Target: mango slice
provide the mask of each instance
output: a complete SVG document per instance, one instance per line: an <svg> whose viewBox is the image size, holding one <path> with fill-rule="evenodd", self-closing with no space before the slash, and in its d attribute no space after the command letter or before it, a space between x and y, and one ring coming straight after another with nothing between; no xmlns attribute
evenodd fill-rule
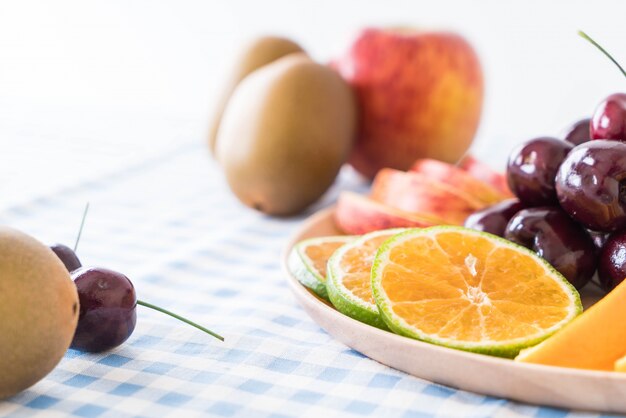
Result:
<svg viewBox="0 0 626 418"><path fill-rule="evenodd" d="M623 356L626 352L626 328L621 320L626 317L626 281L624 281L606 296L551 337L534 347L522 351L515 360L521 362L574 368L613 371L618 368L626 372L626 360Z"/></svg>

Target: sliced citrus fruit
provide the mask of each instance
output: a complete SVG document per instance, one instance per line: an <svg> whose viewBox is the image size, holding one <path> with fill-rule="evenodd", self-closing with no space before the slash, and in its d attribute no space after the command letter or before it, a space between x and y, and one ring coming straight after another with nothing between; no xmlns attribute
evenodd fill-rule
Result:
<svg viewBox="0 0 626 418"><path fill-rule="evenodd" d="M301 283L312 290L319 296L328 300L328 295L326 289L326 279L327 263L332 254L340 247L355 238L350 236L329 236L306 239L296 244L292 249L288 258L288 269L297 279Z"/></svg>
<svg viewBox="0 0 626 418"><path fill-rule="evenodd" d="M556 334L535 347L522 351L516 360L520 362L595 370L614 370L616 363L626 353L626 328L619 321L626 316L626 281L624 281L603 298L597 302L572 322Z"/></svg>
<svg viewBox="0 0 626 418"><path fill-rule="evenodd" d="M428 342L452 348L512 358L523 348L537 344L564 326L581 312L582 307L578 293L565 279L544 260L529 250L493 235L456 226L438 226L424 229L411 229L393 237L383 244L376 255L372 269L372 287L374 298L384 320L390 329L397 333Z"/></svg>
<svg viewBox="0 0 626 418"><path fill-rule="evenodd" d="M327 284L327 290L331 303L341 312L357 320L383 329L387 328L379 313L371 292L371 269L374 258L378 249L382 243L391 237L405 230L404 228L398 228L372 232L342 246L332 255L328 263Z"/></svg>

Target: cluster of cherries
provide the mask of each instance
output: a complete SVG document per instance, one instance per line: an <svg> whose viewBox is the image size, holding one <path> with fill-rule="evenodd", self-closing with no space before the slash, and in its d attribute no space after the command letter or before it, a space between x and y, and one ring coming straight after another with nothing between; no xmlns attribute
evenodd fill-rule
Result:
<svg viewBox="0 0 626 418"><path fill-rule="evenodd" d="M579 121L569 129L564 140L548 137L537 138L517 146L510 156L507 167L507 179L510 188L517 198L505 201L475 213L466 219L465 226L495 234L533 250L551 264L578 289L587 284L597 270L601 286L608 292L626 278L626 94L618 93L609 96L598 106L592 118Z"/></svg>
<svg viewBox="0 0 626 418"><path fill-rule="evenodd" d="M79 317L76 331L70 348L90 352L99 352L108 350L120 345L129 338L135 328L137 316L135 307L139 305L159 311L197 328L223 341L223 337L183 317L155 305L137 299L135 289L131 281L125 275L109 269L97 267L83 267L75 251L64 244L55 244L50 247L67 268L77 288L80 305ZM81 225L81 231L87 211L87 207Z"/></svg>

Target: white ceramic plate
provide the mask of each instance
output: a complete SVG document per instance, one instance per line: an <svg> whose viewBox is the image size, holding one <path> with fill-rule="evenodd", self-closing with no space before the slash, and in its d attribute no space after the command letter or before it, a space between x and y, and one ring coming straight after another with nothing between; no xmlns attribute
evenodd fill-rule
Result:
<svg viewBox="0 0 626 418"><path fill-rule="evenodd" d="M308 219L294 236L284 252L283 263L291 290L310 317L335 338L348 346L381 363L423 379L468 391L530 403L573 409L626 413L626 373L592 371L517 363L511 360L503 359L440 347L383 331L357 321L340 313L327 303L318 298L289 274L286 264L286 256L293 245L300 240L311 237L340 234L333 224L332 208L317 213ZM583 303L591 304L598 295L588 294L583 296Z"/></svg>

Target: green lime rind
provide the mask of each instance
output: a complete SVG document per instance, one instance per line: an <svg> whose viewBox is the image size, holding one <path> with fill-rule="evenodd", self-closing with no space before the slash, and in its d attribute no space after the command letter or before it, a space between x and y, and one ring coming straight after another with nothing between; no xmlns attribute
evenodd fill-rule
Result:
<svg viewBox="0 0 626 418"><path fill-rule="evenodd" d="M326 286L328 295L331 302L339 312L359 321L387 331L388 327L382 318L376 305L362 299L355 295L348 289L343 284L341 280L342 276L340 263L345 254L352 249L361 245L372 238L382 234L397 233L405 231L405 227L396 229L376 231L366 234L355 240L342 246L333 254L329 260L328 265Z"/></svg>
<svg viewBox="0 0 626 418"><path fill-rule="evenodd" d="M333 241L347 243L355 238L351 236L331 236L327 237L320 237L307 239L300 242L295 245L290 252L288 257L287 264L288 269L295 278L302 284L313 291L317 295L325 300L329 300L326 288L326 279L315 267L312 261L306 254L305 249L311 245L318 245L325 242Z"/></svg>
<svg viewBox="0 0 626 418"><path fill-rule="evenodd" d="M565 326L583 311L582 305L579 293L568 281L545 260L530 250L494 235L457 226L436 226L422 229L411 229L392 237L381 245L374 260L372 268L372 289L374 298L384 321L391 330L398 334L426 342L450 348L507 358L514 358L521 350L538 344ZM500 247L507 247L533 257L560 286L570 298L569 315L561 321L537 335L495 342L466 342L442 338L424 332L410 325L402 318L393 312L390 301L381 285L381 277L382 269L388 260L391 249L400 242L417 236L432 235L443 231L458 232L482 236L496 242Z"/></svg>
<svg viewBox="0 0 626 418"><path fill-rule="evenodd" d="M376 305L370 304L355 296L350 292L340 290L342 286L338 283L337 276L331 272L330 261L329 262L329 270L327 274L328 279L326 284L328 297L330 301L337 310L345 315L364 323L382 329L389 330L379 313Z"/></svg>

